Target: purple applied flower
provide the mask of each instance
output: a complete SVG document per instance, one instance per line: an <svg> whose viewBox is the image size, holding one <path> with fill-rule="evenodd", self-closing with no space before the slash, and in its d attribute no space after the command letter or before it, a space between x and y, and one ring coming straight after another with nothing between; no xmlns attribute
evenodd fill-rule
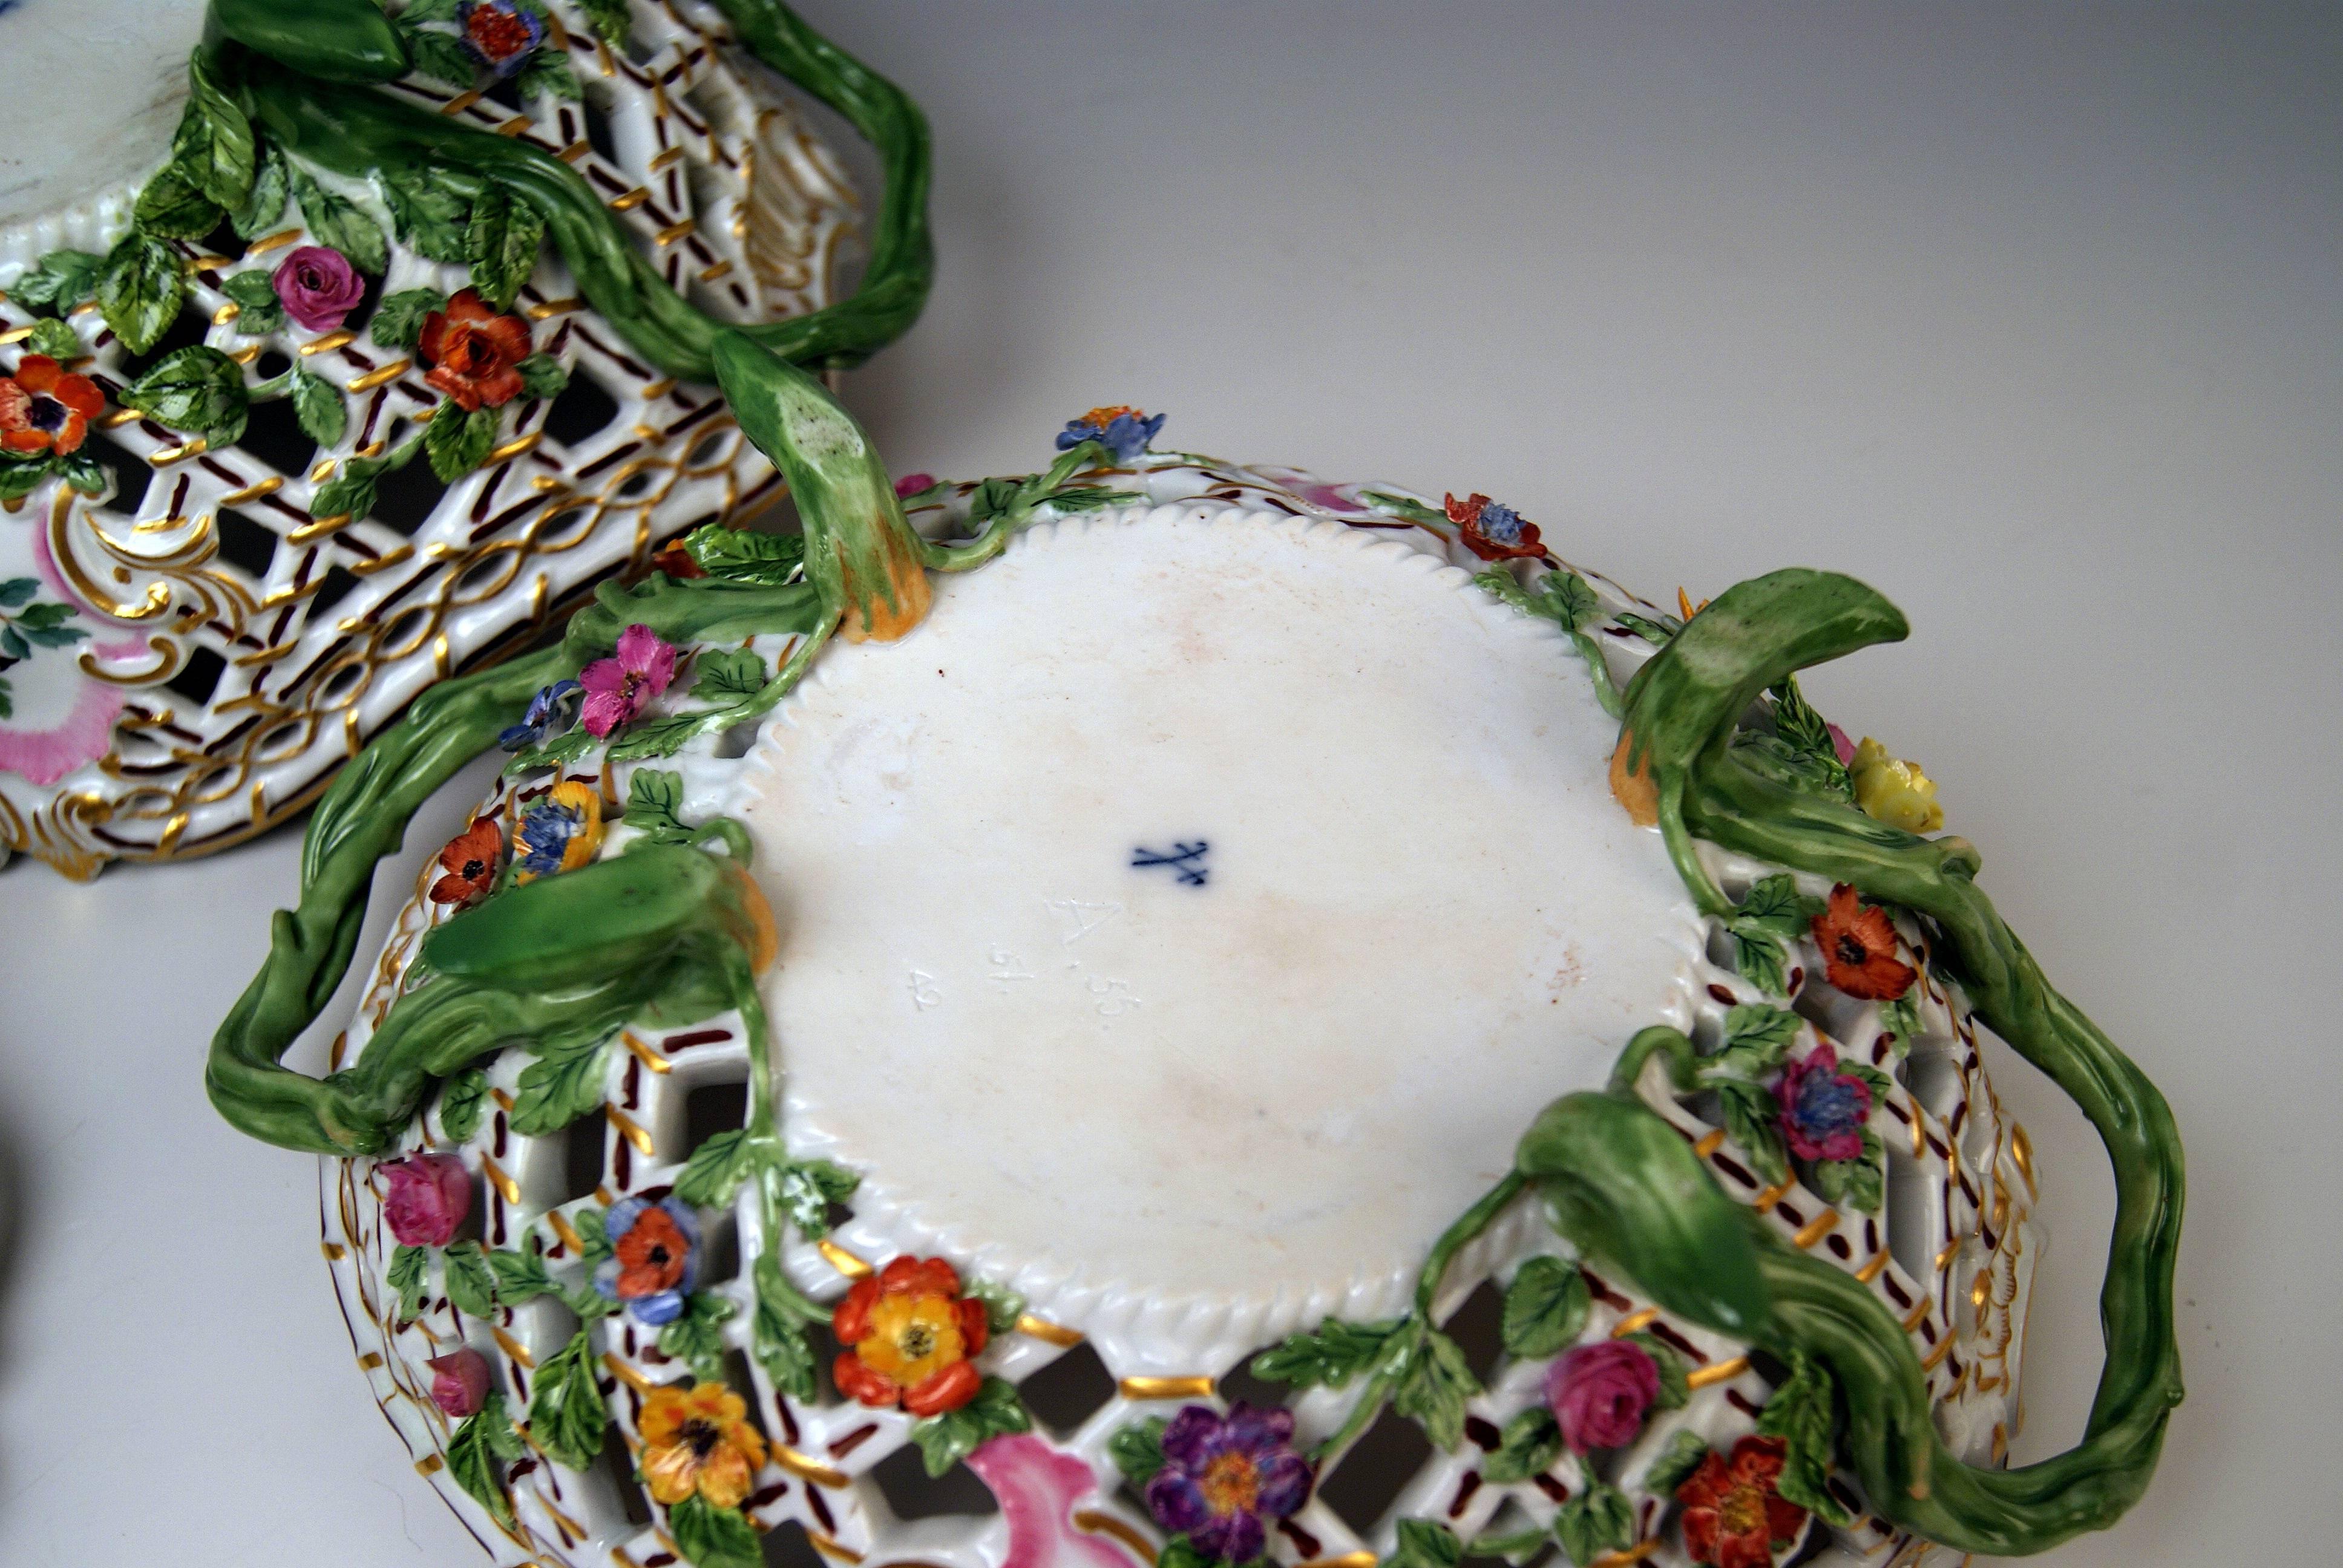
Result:
<svg viewBox="0 0 2343 1568"><path fill-rule="evenodd" d="M1168 1424L1161 1442L1166 1465L1146 1486L1146 1501L1158 1523L1167 1531L1182 1534L1203 1554L1234 1563L1249 1563L1266 1551L1268 1523L1298 1512L1309 1495L1312 1478L1309 1464L1292 1446L1293 1418L1282 1408L1261 1410L1240 1402L1223 1417L1202 1405L1188 1405Z"/></svg>

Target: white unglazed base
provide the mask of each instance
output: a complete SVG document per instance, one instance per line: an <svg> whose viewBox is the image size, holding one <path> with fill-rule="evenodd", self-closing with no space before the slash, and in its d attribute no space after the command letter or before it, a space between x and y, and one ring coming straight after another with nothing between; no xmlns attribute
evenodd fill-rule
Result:
<svg viewBox="0 0 2343 1568"><path fill-rule="evenodd" d="M159 166L167 151L186 95L186 60L202 35L204 0L26 0L0 13L0 56L7 60L9 91L0 107L0 260L31 262L42 250L66 244L96 245L121 212L127 188Z"/></svg>
<svg viewBox="0 0 2343 1568"><path fill-rule="evenodd" d="M1510 610L1429 554L1328 522L1167 508L1038 527L980 574L940 580L934 614L900 644L832 648L750 758L741 806L783 934L768 988L789 1146L862 1172L855 1231L863 1245L940 1253L1026 1292L1074 1326L1114 1340L1115 1298L1142 1299L1155 1325L1201 1314L1256 1342L1330 1311L1369 1316L1397 1307L1426 1243L1504 1171L1524 1126L1555 1095L1598 1085L1635 1028L1686 1020L1700 925L1655 832L1635 829L1608 793L1604 772L1614 736L1576 653L1554 628ZM1204 883L1132 859L1202 841Z"/></svg>

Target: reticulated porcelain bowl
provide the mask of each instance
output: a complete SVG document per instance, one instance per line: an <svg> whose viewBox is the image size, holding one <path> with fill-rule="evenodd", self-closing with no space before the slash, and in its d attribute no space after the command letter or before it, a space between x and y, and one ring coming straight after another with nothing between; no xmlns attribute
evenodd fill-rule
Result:
<svg viewBox="0 0 2343 1568"><path fill-rule="evenodd" d="M1606 1086L1629 1043L1654 1027L1694 1043L1694 1072L1635 1057L1624 1088L1781 1250L1824 1265L1889 1315L1919 1369L1922 1407L1953 1456L1988 1468L2006 1453L2036 1244L2031 1151L1996 1101L1938 929L1805 872L1700 845L1731 911L1704 911L1654 832L1614 797L1614 705L1683 620L1563 561L1504 508L1143 450L1064 481L991 565L936 581L932 608L901 640L831 646L770 716L631 759L628 741L788 668L803 639L784 632L681 642L631 632L585 687L513 715L519 757L464 836L426 862L335 1061L361 1063L432 936L507 881L558 878L729 821L774 925L752 1020L735 1004L662 1008L577 1048L509 1049L449 1082L390 1149L323 1162L326 1252L366 1376L417 1462L499 1562L731 1562L714 1515L745 1519L748 1543L840 1563L1140 1568L1162 1555L1354 1566L1559 1550L1577 1563L1783 1561L1812 1545L1863 1562L1926 1553L1793 1418L1812 1388L1782 1357L1661 1301L1558 1234L1539 1195L1503 1186L1539 1107ZM1792 691L1768 703L1767 756L1831 798L1932 827L1925 778L1838 745ZM1021 482L920 488L909 516L932 539L978 534ZM1493 1187L1501 1199L1424 1284L1426 1249ZM758 1093L786 1159L742 1181ZM946 1489L928 1474L962 1458L989 1491Z"/></svg>
<svg viewBox="0 0 2343 1568"><path fill-rule="evenodd" d="M770 5L409 0L396 10L250 0L220 8L229 33L281 13L292 40L201 51L204 5L112 3L0 15L14 79L0 266L0 854L28 851L80 878L112 859L183 857L231 845L292 815L421 690L535 632L613 568L640 570L660 543L691 523L750 514L777 498L778 477L728 416L706 370L648 347L628 312L711 326L803 321L836 303L860 233L856 196L760 54L833 95L836 83L754 33ZM312 77L370 20L400 51L368 79ZM106 139L56 134L127 84L134 110Z"/></svg>

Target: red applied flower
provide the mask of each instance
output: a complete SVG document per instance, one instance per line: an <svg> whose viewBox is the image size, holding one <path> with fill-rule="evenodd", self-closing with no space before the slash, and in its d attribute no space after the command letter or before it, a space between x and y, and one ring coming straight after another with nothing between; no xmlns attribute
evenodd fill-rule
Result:
<svg viewBox="0 0 2343 1568"><path fill-rule="evenodd" d="M1844 883L1835 886L1824 913L1814 918L1810 928L1824 958L1827 982L1851 996L1870 1000L1890 1000L1902 996L1916 980L1916 970L1896 959L1897 939L1893 920L1885 910L1863 904L1855 887Z"/></svg>
<svg viewBox="0 0 2343 1568"><path fill-rule="evenodd" d="M495 819L483 817L442 849L437 860L444 872L433 884L427 895L432 902L442 904L468 904L492 890L501 859L502 837Z"/></svg>
<svg viewBox="0 0 2343 1568"><path fill-rule="evenodd" d="M434 367L426 377L427 383L468 412L485 407L500 407L522 392L523 380L517 367L531 352L530 330L519 317L492 310L475 289L467 287L452 297L445 311L429 312L418 338L419 352Z"/></svg>
<svg viewBox="0 0 2343 1568"><path fill-rule="evenodd" d="M42 354L25 355L14 377L0 378L0 444L12 453L69 455L80 447L85 437L87 420L104 411L104 397L95 383L84 376L65 373L56 360Z"/></svg>
<svg viewBox="0 0 2343 1568"><path fill-rule="evenodd" d="M1729 1457L1711 1451L1695 1472L1675 1492L1684 1505L1683 1530L1685 1548L1695 1562L1717 1568L1772 1568L1775 1545L1794 1543L1807 1521L1806 1510L1778 1496L1777 1479L1785 1462L1786 1446L1782 1439L1747 1435L1735 1442Z"/></svg>
<svg viewBox="0 0 2343 1568"><path fill-rule="evenodd" d="M1545 553L1537 526L1522 518L1514 509L1477 492L1461 501L1452 494L1443 496L1447 518L1458 527L1462 542L1479 558L1493 561L1513 558L1541 558Z"/></svg>

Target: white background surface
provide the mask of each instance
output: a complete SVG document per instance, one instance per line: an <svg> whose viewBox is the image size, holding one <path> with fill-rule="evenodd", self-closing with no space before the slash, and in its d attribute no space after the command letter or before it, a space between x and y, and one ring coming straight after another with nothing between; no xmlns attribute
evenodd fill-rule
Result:
<svg viewBox="0 0 2343 1568"><path fill-rule="evenodd" d="M1824 710L1927 763L2002 908L2058 982L2138 1058L2173 1100L2192 1161L2179 1293L2188 1390L2152 1493L2117 1530L2052 1553L2061 1566L2331 1561L2338 1261L2326 1151L2338 1098L2334 940L2343 343L2343 43L2336 16L2097 8L1678 8L920 5L808 0L809 18L911 89L934 116L941 275L927 320L850 384L850 398L896 465L958 475L1031 469L1067 416L1104 401L1171 410L1171 445L1438 489L1476 487L1518 506L1565 552L1658 598L1795 563L1848 569L1903 605L1915 637L1810 678ZM205 1041L262 957L267 910L294 894L297 839L283 834L215 860L68 885L28 863L0 879L0 1563L469 1566L478 1554L367 1405L316 1250L314 1165L231 1134L201 1097ZM2024 1458L2077 1436L2098 1362L2094 1301L2111 1191L2086 1126L2029 1070L2005 1061L1997 1081L2036 1134L2055 1234L2036 1299ZM436 847L458 807L412 834Z"/></svg>

